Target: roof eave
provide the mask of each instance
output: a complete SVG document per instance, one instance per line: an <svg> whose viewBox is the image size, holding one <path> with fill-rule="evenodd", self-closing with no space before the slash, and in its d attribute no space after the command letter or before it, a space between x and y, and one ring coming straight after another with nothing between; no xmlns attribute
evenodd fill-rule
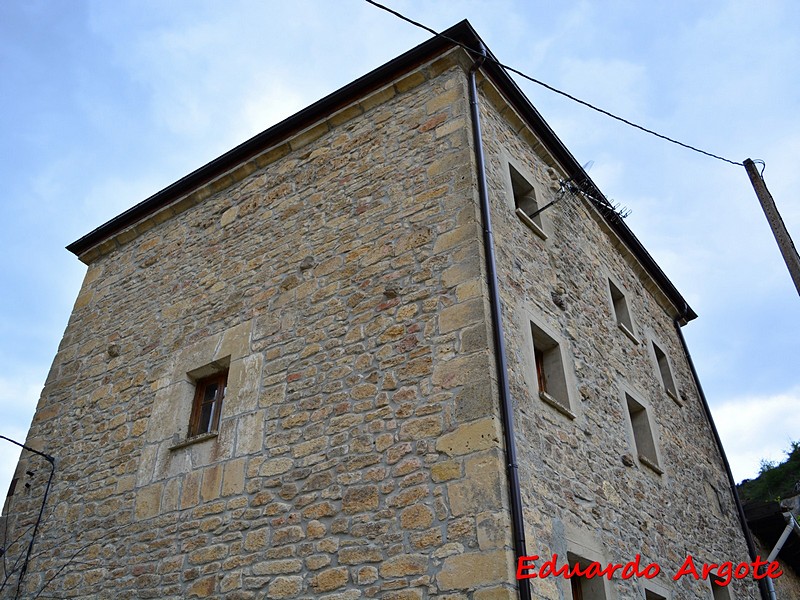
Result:
<svg viewBox="0 0 800 600"><path fill-rule="evenodd" d="M79 256L121 231L134 225L184 196L322 119L457 45L476 49L487 47L466 19L457 24L278 123L253 137L134 206L67 246L67 250ZM592 195L605 200L604 195L522 92L516 83L498 63L489 50L486 51L495 60L485 61L482 68L541 139L546 148L570 176L587 182ZM622 220L605 218L609 225L640 261L679 312L682 320L686 322L698 317L638 239Z"/></svg>

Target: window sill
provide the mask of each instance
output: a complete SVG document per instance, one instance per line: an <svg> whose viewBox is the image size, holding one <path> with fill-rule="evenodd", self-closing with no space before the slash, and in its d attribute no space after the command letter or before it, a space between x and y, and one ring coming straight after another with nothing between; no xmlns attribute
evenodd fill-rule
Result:
<svg viewBox="0 0 800 600"><path fill-rule="evenodd" d="M560 402L545 392L540 391L539 394L540 399L554 408L559 412L571 419L576 419L576 415Z"/></svg>
<svg viewBox="0 0 800 600"><path fill-rule="evenodd" d="M683 403L678 396L675 391L665 388L664 388L666 393L677 405L682 407Z"/></svg>
<svg viewBox="0 0 800 600"><path fill-rule="evenodd" d="M639 454L638 457L639 461L659 475L663 475L664 471L655 463L648 458L643 455Z"/></svg>
<svg viewBox="0 0 800 600"><path fill-rule="evenodd" d="M546 240L548 236L540 226L534 221L521 209L517 208L515 212L519 218L524 223L537 235L543 240Z"/></svg>
<svg viewBox="0 0 800 600"><path fill-rule="evenodd" d="M196 435L177 442L168 448L171 451L177 450L188 446L206 441L218 437L218 431L213 431L207 433Z"/></svg>
<svg viewBox="0 0 800 600"><path fill-rule="evenodd" d="M638 345L639 341L634 334L625 324L621 322L617 322L618 328L633 342Z"/></svg>

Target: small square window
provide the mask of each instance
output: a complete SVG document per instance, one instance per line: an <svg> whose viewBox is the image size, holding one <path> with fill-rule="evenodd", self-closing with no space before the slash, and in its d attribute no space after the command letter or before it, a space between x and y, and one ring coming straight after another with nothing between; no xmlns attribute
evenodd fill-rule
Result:
<svg viewBox="0 0 800 600"><path fill-rule="evenodd" d="M663 595L649 589L645 589L645 600L667 600L667 597Z"/></svg>
<svg viewBox="0 0 800 600"><path fill-rule="evenodd" d="M192 437L217 431L219 427L220 415L227 385L228 370L200 379L196 383L193 405L189 428L188 437Z"/></svg>
<svg viewBox="0 0 800 600"><path fill-rule="evenodd" d="M538 235L544 239L547 237L544 231L541 217L540 208L533 185L513 167L509 164L509 170L516 213L521 220Z"/></svg>
<svg viewBox="0 0 800 600"><path fill-rule="evenodd" d="M570 410L570 404L568 387L561 348L557 341L532 322L530 323L532 336L537 385L540 398L566 415L574 418L574 414Z"/></svg>
<svg viewBox="0 0 800 600"><path fill-rule="evenodd" d="M615 316L619 328L629 337L634 341L637 341L633 329L633 324L626 296L610 279L608 282Z"/></svg>
<svg viewBox="0 0 800 600"><path fill-rule="evenodd" d="M644 464L660 474L663 472L659 466L658 458L655 441L646 408L638 401L629 394L625 393L626 403L634 438L636 452L640 461Z"/></svg>
<svg viewBox="0 0 800 600"><path fill-rule="evenodd" d="M678 401L678 395L675 383L667 356L659 346L654 341L652 344L661 380L667 394L675 400Z"/></svg>

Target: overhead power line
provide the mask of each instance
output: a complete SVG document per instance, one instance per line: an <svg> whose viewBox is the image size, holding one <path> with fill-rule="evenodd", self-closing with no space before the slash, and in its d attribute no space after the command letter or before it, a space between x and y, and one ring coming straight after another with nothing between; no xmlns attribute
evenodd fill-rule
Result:
<svg viewBox="0 0 800 600"><path fill-rule="evenodd" d="M499 62L491 56L485 57L498 66L523 78L613 119L669 142L718 160L737 166L744 166L742 162L732 160L701 149L659 133L608 111L556 88L517 69ZM479 54L479 51L445 35L392 9L373 0L364 0L368 3L436 36L441 37L474 54Z"/></svg>

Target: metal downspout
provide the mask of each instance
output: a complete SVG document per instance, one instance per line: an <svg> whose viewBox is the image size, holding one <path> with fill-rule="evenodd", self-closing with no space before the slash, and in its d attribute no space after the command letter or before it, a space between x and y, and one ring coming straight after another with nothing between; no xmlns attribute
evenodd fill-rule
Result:
<svg viewBox="0 0 800 600"><path fill-rule="evenodd" d="M755 561L757 557L756 549L752 537L736 487L735 481L725 452L711 413L710 409L691 356L680 326L680 321L685 319L688 309L688 305L684 305L683 314L674 319L674 324L700 398L702 406L716 444L720 453L734 500L742 530L744 534L750 558ZM767 584L762 578L758 583L762 600L770 600L770 595Z"/></svg>
<svg viewBox="0 0 800 600"><path fill-rule="evenodd" d="M767 558L766 561L770 562L774 561L777 557L786 541L793 530L797 532L800 536L800 527L791 512L784 513L787 524L779 539ZM765 579L768 587L771 600L777 600L777 596L774 588L774 584L771 578L767 577Z"/></svg>
<svg viewBox="0 0 800 600"><path fill-rule="evenodd" d="M514 419L507 373L507 363L503 332L493 235L491 222L488 189L486 179L476 79L476 74L486 58L486 50L482 43L479 50L481 55L472 66L468 74L470 106L479 195L491 309L493 336L504 434L514 546L517 560L527 555L524 531L523 513L518 471L514 432ZM519 579L518 584L519 595L522 600L531 600L531 595L529 579Z"/></svg>

